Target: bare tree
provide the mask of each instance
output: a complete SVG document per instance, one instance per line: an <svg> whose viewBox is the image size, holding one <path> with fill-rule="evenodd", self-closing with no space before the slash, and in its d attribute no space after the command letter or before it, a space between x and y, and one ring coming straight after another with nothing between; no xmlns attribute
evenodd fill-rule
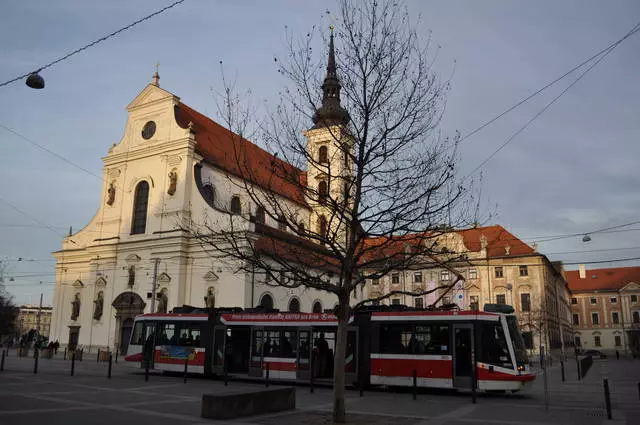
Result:
<svg viewBox="0 0 640 425"><path fill-rule="evenodd" d="M331 27L326 73L312 52L315 31L300 39L289 37L287 61L276 60L279 71L292 85L283 91L279 106L260 124L262 141L276 154L268 156L246 140L251 114L239 107L241 99L227 84L219 110L228 127L235 164L227 179L247 196L250 213L238 214L238 207L217 205L218 213L203 223L193 223L190 229L212 256L232 261L238 269L263 274L267 284L289 288L311 288L336 294L338 326L335 351L334 384L334 422L345 422L344 375L347 323L355 308L399 294L418 296L452 287L463 278L449 263L461 260L459 255L446 249L449 231L472 224L477 206L469 189L456 177L458 135L452 138L443 137L438 130L449 85L439 79L432 67L438 51L433 52L431 40L420 41L406 8L396 1L365 1L339 0L339 13L334 17L336 28ZM393 272L426 264L448 269L456 276L448 286L390 292L350 305L351 294L358 286ZM264 222L278 223L275 227Z"/></svg>

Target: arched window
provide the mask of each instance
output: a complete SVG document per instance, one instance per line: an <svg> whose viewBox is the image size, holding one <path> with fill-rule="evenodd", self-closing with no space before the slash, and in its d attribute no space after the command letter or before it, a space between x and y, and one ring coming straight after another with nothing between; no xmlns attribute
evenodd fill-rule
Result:
<svg viewBox="0 0 640 425"><path fill-rule="evenodd" d="M321 215L318 220L318 233L319 237L323 239L326 238L327 234L327 221L325 216Z"/></svg>
<svg viewBox="0 0 640 425"><path fill-rule="evenodd" d="M258 206L256 210L255 220L257 224L258 223L264 224L265 222L265 217L266 215L265 210L262 206Z"/></svg>
<svg viewBox="0 0 640 425"><path fill-rule="evenodd" d="M319 151L318 161L320 164L324 164L328 163L328 151L327 146L323 146L320 146Z"/></svg>
<svg viewBox="0 0 640 425"><path fill-rule="evenodd" d="M136 187L134 197L133 215L132 220L131 234L141 234L145 233L146 227L147 214L149 190L149 184L145 181L141 181Z"/></svg>
<svg viewBox="0 0 640 425"><path fill-rule="evenodd" d="M326 204L328 195L328 186L326 181L321 181L318 185L318 191L319 203L324 204Z"/></svg>
<svg viewBox="0 0 640 425"><path fill-rule="evenodd" d="M303 222L299 222L301 223L298 223L298 232L300 236L304 235L305 233L305 226Z"/></svg>
<svg viewBox="0 0 640 425"><path fill-rule="evenodd" d="M204 185L203 186L202 190L205 201L211 206L214 206L215 196L215 191L213 187L210 183L208 183Z"/></svg>
<svg viewBox="0 0 640 425"><path fill-rule="evenodd" d="M636 311L634 311L633 314L633 323L636 324L640 323L640 312Z"/></svg>
<svg viewBox="0 0 640 425"><path fill-rule="evenodd" d="M279 230L286 231L286 220L284 216L280 215L278 218L278 228Z"/></svg>
<svg viewBox="0 0 640 425"><path fill-rule="evenodd" d="M296 298L292 298L289 303L288 310L288 311L298 313L296 312L300 312L300 303L298 299Z"/></svg>
<svg viewBox="0 0 640 425"><path fill-rule="evenodd" d="M274 306L273 299L269 294L264 294L261 299L260 302L260 306L264 308L266 310L273 310Z"/></svg>
<svg viewBox="0 0 640 425"><path fill-rule="evenodd" d="M322 313L322 304L318 301L316 301L313 305L313 310L312 308L313 313Z"/></svg>
<svg viewBox="0 0 640 425"><path fill-rule="evenodd" d="M231 212L234 214L241 214L241 204L240 197L238 196L233 196L231 200Z"/></svg>

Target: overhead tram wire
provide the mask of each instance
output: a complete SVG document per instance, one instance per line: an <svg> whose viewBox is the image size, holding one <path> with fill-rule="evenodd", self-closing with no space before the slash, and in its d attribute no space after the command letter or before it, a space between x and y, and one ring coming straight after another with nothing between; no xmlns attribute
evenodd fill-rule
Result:
<svg viewBox="0 0 640 425"><path fill-rule="evenodd" d="M37 73L65 60L76 54L77 54L102 42L119 34L120 33L129 29L184 2L186 0L179 0L142 18L137 20L132 23L96 40L77 49L43 66L4 82L0 83L0 87L2 87L25 78L34 73Z"/></svg>
<svg viewBox="0 0 640 425"><path fill-rule="evenodd" d="M617 43L601 56L563 90L549 102L520 128L515 132L501 145L491 154L462 179L465 180L473 175L492 159L504 148L509 144L531 124L545 112L569 90L574 86L588 73L612 52L619 44ZM637 33L640 29L640 24L639 22L629 34L631 35Z"/></svg>
<svg viewBox="0 0 640 425"><path fill-rule="evenodd" d="M640 30L640 21L624 36L600 51L590 57L555 79L533 93L494 117L460 138L459 143L471 137L496 121L515 109L522 105L565 78L582 67L600 56L609 50L616 47L625 40L633 35Z"/></svg>

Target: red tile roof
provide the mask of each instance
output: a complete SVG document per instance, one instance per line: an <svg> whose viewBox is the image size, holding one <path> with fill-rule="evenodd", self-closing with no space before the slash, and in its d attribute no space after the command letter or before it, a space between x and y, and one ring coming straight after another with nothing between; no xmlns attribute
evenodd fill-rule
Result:
<svg viewBox="0 0 640 425"><path fill-rule="evenodd" d="M307 176L305 171L301 170L269 153L202 114L180 102L176 107L175 113L177 124L186 129L192 121L197 144L194 150L202 156L206 162L236 176L252 182L257 185L280 195L303 206L307 206L304 194Z"/></svg>
<svg viewBox="0 0 640 425"><path fill-rule="evenodd" d="M635 282L640 283L640 267L623 267L619 268L607 268L586 270L585 279L581 279L578 270L566 271L565 276L571 291L582 291L617 290L622 288L631 282Z"/></svg>
<svg viewBox="0 0 640 425"><path fill-rule="evenodd" d="M484 235L487 239L487 257L490 258L510 256L531 255L536 253L534 249L515 236L500 225L491 225L493 226L479 227L455 231L463 237L465 245L469 251L476 252L481 250L481 236ZM506 247L509 246L509 255L506 254Z"/></svg>

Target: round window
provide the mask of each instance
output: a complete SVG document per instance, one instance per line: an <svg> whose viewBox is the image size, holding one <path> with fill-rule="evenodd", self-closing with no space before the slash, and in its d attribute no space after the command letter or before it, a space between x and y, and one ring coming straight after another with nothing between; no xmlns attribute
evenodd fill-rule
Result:
<svg viewBox="0 0 640 425"><path fill-rule="evenodd" d="M148 121L144 126L142 130L142 137L147 140L151 138L155 134L156 128L156 123L153 121Z"/></svg>

